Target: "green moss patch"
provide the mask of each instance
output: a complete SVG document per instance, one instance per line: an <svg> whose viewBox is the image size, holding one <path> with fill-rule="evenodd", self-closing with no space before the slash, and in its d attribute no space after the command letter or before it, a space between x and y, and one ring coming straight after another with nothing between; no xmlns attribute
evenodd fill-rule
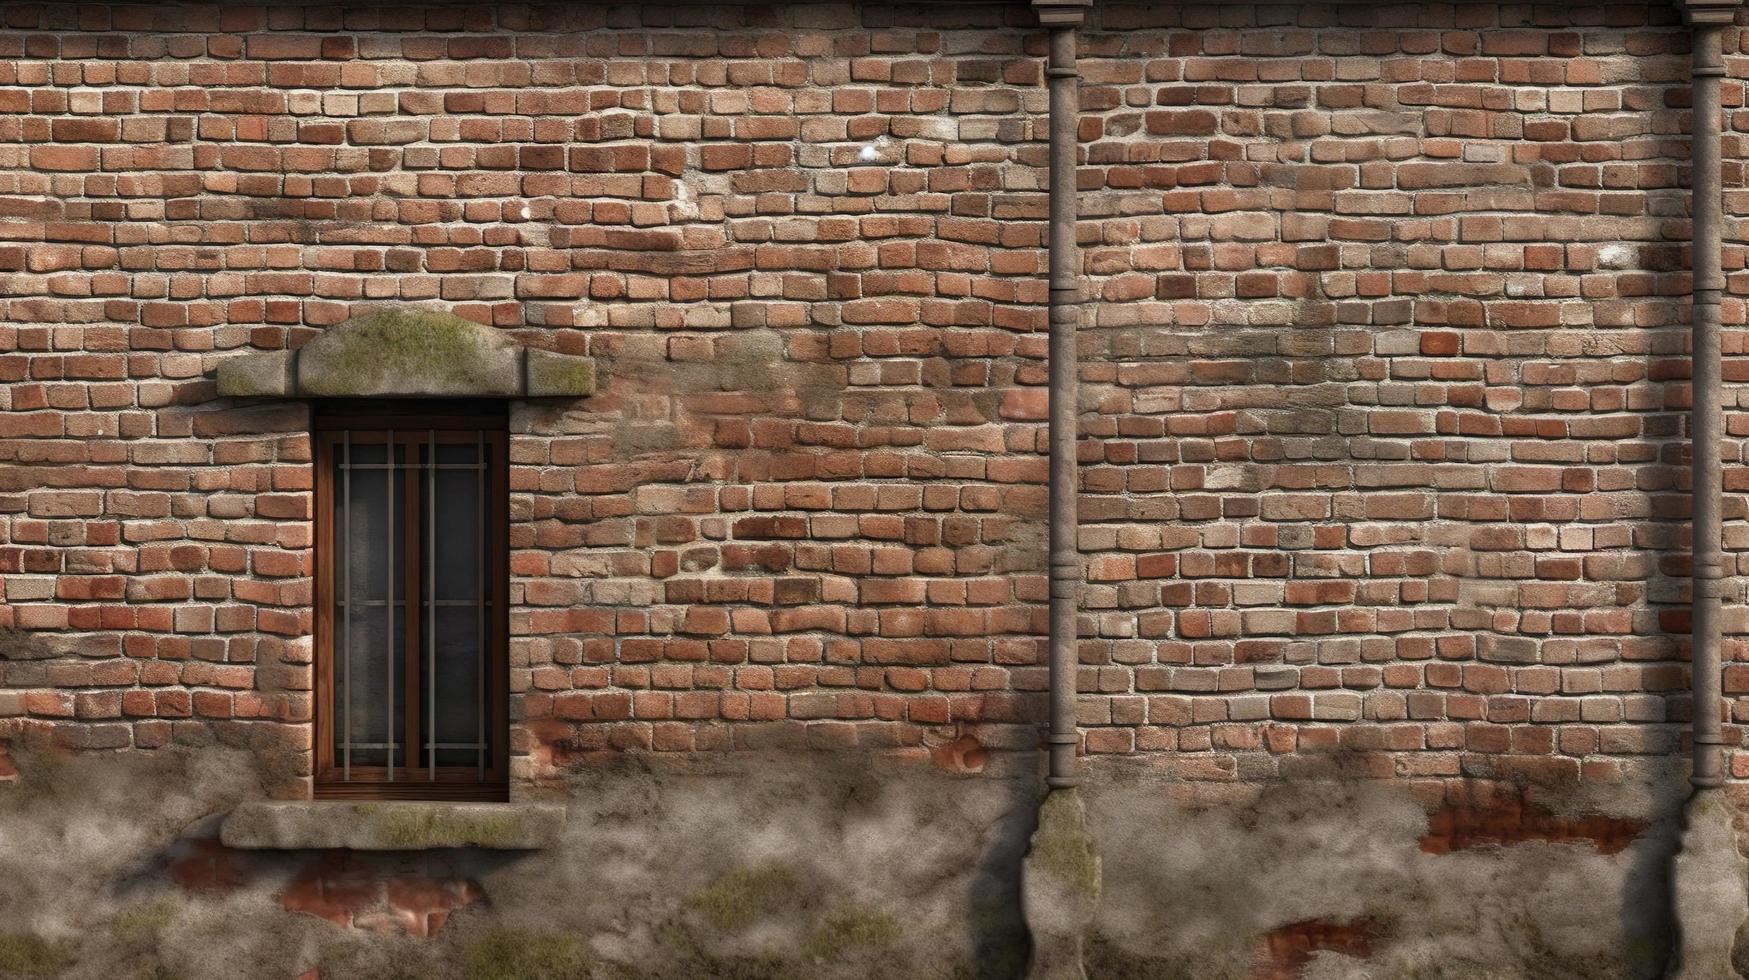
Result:
<svg viewBox="0 0 1749 980"><path fill-rule="evenodd" d="M0 976L17 977L46 977L56 975L70 967L76 962L72 943L65 941L53 940L27 933L0 933Z"/></svg>
<svg viewBox="0 0 1749 980"><path fill-rule="evenodd" d="M389 843L398 848L484 847L489 848L505 846L518 838L518 822L509 816L480 816L456 813L436 808L393 808L383 815L383 831Z"/></svg>
<svg viewBox="0 0 1749 980"><path fill-rule="evenodd" d="M156 900L133 905L121 910L110 921L111 932L119 939L137 942L142 942L155 939L173 919L175 912L175 905L170 900Z"/></svg>
<svg viewBox="0 0 1749 980"><path fill-rule="evenodd" d="M803 952L812 957L836 958L852 951L890 946L900 938L901 928L898 919L884 909L861 905L846 905L833 910L804 945Z"/></svg>
<svg viewBox="0 0 1749 980"><path fill-rule="evenodd" d="M1072 886L1090 898L1097 898L1100 887L1100 867L1078 798L1072 792L1058 791L1048 794L1040 809L1038 830L1032 838L1030 858L1042 870Z"/></svg>
<svg viewBox="0 0 1749 980"><path fill-rule="evenodd" d="M589 957L585 946L577 937L565 934L506 929L488 934L471 945L466 951L463 974L466 980L587 980L590 974Z"/></svg>
<svg viewBox="0 0 1749 980"><path fill-rule="evenodd" d="M799 889L801 882L794 873L779 865L770 864L757 867L732 870L692 896L689 903L701 912L717 928L727 930L743 928L761 914L770 910Z"/></svg>
<svg viewBox="0 0 1749 980"><path fill-rule="evenodd" d="M552 396L567 397L584 396L592 393L595 385L594 361L583 357L568 357L531 349L526 358L526 385L530 396Z"/></svg>

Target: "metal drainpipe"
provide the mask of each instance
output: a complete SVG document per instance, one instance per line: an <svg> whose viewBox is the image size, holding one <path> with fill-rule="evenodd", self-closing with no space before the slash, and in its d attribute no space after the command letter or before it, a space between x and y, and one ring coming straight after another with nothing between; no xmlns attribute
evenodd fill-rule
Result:
<svg viewBox="0 0 1749 980"><path fill-rule="evenodd" d="M1727 7L1687 6L1685 12L1694 29L1692 44L1692 253L1693 271L1691 368L1692 566L1692 635L1693 761L1691 781L1696 790L1721 786L1724 780L1722 742L1721 634L1720 613L1724 572L1722 548L1722 424L1721 303L1724 284L1722 261L1721 80L1725 72L1722 52L1723 28L1734 20L1735 1Z"/></svg>
<svg viewBox="0 0 1749 980"><path fill-rule="evenodd" d="M1034 7L1042 24L1049 29L1049 51L1046 71L1049 93L1048 249L1049 357L1048 391L1050 591L1049 624L1050 723L1047 785L1053 789L1073 787L1079 782L1077 755L1079 737L1075 718L1078 656L1078 596L1081 574L1077 535L1078 350L1076 336L1080 312L1079 259L1076 240L1078 121L1077 27L1082 23L1085 9L1081 2L1067 3L1035 0Z"/></svg>

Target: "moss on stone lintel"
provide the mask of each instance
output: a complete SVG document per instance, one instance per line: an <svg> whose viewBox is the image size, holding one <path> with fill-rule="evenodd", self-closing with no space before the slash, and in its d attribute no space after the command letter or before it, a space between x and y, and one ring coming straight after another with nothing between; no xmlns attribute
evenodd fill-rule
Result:
<svg viewBox="0 0 1749 980"><path fill-rule="evenodd" d="M217 388L220 395L226 397L283 397L293 394L296 386L292 371L293 366L292 353L288 351L268 351L229 358L219 364L217 375Z"/></svg>
<svg viewBox="0 0 1749 980"><path fill-rule="evenodd" d="M220 833L226 846L254 849L340 848L358 850L418 850L440 848L474 848L504 850L536 850L556 844L565 826L565 807L550 803L350 802L279 802L255 801L238 806L225 820Z"/></svg>
<svg viewBox="0 0 1749 980"><path fill-rule="evenodd" d="M520 378L516 344L496 330L445 312L413 308L391 308L357 316L329 328L299 351L296 382L300 393L317 397L520 395Z"/></svg>
<svg viewBox="0 0 1749 980"><path fill-rule="evenodd" d="M410 306L389 306L362 313L327 329L297 351L268 351L228 357L218 368L218 394L227 397L367 398L372 397L582 397L593 393L595 381L594 361L588 357L524 348L503 332L442 311Z"/></svg>
<svg viewBox="0 0 1749 980"><path fill-rule="evenodd" d="M594 361L590 358L531 348L525 352L524 393L527 397L584 397L593 393L595 385Z"/></svg>

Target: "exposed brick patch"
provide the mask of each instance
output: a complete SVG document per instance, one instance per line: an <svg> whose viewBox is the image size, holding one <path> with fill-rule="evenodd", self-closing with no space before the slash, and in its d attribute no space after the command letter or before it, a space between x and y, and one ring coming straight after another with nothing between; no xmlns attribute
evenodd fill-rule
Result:
<svg viewBox="0 0 1749 980"><path fill-rule="evenodd" d="M972 733L964 733L948 741L932 746L930 750L930 759L939 767L952 773L973 773L982 771L988 762L989 752Z"/></svg>
<svg viewBox="0 0 1749 980"><path fill-rule="evenodd" d="M251 877L247 855L243 852L224 846L216 837L177 841L166 870L169 877L178 886L189 891L223 893L237 889L248 883Z"/></svg>
<svg viewBox="0 0 1749 980"><path fill-rule="evenodd" d="M1429 830L1419 843L1423 852L1436 854L1489 845L1503 846L1535 841L1554 842L1589 842L1602 854L1614 854L1624 849L1645 833L1646 822L1605 816L1568 817L1558 816L1519 793L1478 793L1464 800L1449 802L1429 815Z"/></svg>
<svg viewBox="0 0 1749 980"><path fill-rule="evenodd" d="M18 771L11 757L9 747L4 743L0 741L0 782L4 782L16 780L18 776Z"/></svg>
<svg viewBox="0 0 1749 980"><path fill-rule="evenodd" d="M474 903L483 895L477 883L465 877L416 873L386 873L376 861L343 852L326 852L309 863L280 897L281 905L289 911L307 913L347 927L378 933L428 937L439 931L452 911Z"/></svg>
<svg viewBox="0 0 1749 980"><path fill-rule="evenodd" d="M568 769L583 756L575 726L555 719L542 719L529 722L523 727L527 738L526 749L534 776L547 777Z"/></svg>
<svg viewBox="0 0 1749 980"><path fill-rule="evenodd" d="M1382 925L1372 917L1345 921L1326 919L1305 920L1285 925L1269 932L1260 941L1253 980L1296 980L1315 952L1332 951L1356 958L1366 958L1372 955L1374 942L1382 932Z"/></svg>

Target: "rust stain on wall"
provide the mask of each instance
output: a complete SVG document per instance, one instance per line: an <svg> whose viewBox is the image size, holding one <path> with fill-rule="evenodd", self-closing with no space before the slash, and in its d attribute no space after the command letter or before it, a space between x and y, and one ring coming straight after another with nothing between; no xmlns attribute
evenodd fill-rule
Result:
<svg viewBox="0 0 1749 980"><path fill-rule="evenodd" d="M310 862L280 897L281 906L289 911L305 913L345 926L383 935L435 936L453 910L473 904L483 895L479 885L470 879L440 874L409 873L389 874L343 852L329 852Z"/></svg>
<svg viewBox="0 0 1749 980"><path fill-rule="evenodd" d="M167 868L167 874L176 885L188 891L215 893L231 892L247 884L251 877L245 855L241 852L225 846L215 837L178 841Z"/></svg>
<svg viewBox="0 0 1749 980"><path fill-rule="evenodd" d="M1646 822L1598 815L1572 818L1558 815L1520 795L1492 795L1483 799L1449 803L1429 815L1429 830L1419 843L1424 853L1439 854L1488 845L1504 846L1536 841L1557 843L1590 842L1601 854L1618 854L1646 832Z"/></svg>
<svg viewBox="0 0 1749 980"><path fill-rule="evenodd" d="M1305 920L1284 925L1264 935L1260 943L1253 980L1296 980L1315 952L1332 951L1359 959L1372 956L1374 940L1383 932L1381 923L1371 917L1348 921L1321 919Z"/></svg>

